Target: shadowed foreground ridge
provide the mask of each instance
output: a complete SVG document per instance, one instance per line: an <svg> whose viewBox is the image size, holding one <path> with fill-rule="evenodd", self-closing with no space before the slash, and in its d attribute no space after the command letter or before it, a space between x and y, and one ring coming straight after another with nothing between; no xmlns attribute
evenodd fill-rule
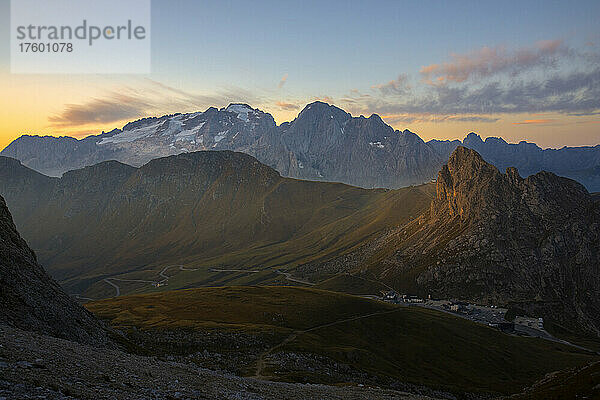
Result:
<svg viewBox="0 0 600 400"><path fill-rule="evenodd" d="M80 342L94 344L101 344L107 342L106 333L94 316L70 298L46 273L37 263L36 256L17 232L10 213L3 198L0 196L0 321L21 329L31 330L50 335Z"/></svg>

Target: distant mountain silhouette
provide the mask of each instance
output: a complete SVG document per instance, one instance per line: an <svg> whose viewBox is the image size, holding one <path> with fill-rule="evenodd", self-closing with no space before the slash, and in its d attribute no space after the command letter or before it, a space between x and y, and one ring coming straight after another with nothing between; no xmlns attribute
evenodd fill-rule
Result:
<svg viewBox="0 0 600 400"><path fill-rule="evenodd" d="M366 188L380 187L395 188L424 183L434 178L453 150L459 145L476 150L489 162L501 169L514 165L526 176L544 170L578 180L591 191L600 191L600 146L543 150L533 143L509 144L499 138L489 138L484 141L476 134L470 134L462 141L443 141L433 140L426 143L417 135L407 130L402 131L394 130L377 115L354 117L337 107L319 101L306 105L295 120L277 126L272 116L246 104L232 104L222 109L210 108L203 112L170 115L142 119L126 124L123 128L78 140L70 137L46 137L24 135L12 142L0 155L17 159L30 168L50 176L61 176L64 172L110 160L115 160L138 167L153 159L188 152L204 150L229 150L247 153L275 169L284 176L312 180L340 182Z"/></svg>

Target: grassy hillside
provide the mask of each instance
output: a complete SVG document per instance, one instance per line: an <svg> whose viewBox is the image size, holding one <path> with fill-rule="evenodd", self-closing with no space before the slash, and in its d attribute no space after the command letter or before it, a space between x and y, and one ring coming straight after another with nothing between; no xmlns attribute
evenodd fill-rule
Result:
<svg viewBox="0 0 600 400"><path fill-rule="evenodd" d="M158 274L169 265L184 265L188 271L184 274L177 268L169 270L169 288L230 284L276 283L285 281L274 269L290 270L299 264L324 260L350 251L381 232L404 224L424 211L429 205L434 189L432 185L393 190L368 190L335 183L311 182L285 178L248 155L229 152L197 152L154 160L138 169L115 162L107 162L67 173L60 179L53 179L37 174L35 180L23 178L33 175L30 169L4 158L11 166L10 173L0 174L0 194L5 195L10 209L14 210L16 224L37 254L43 266L70 291L94 298L108 297L116 292L102 279L111 278L157 281L163 278ZM120 281L123 293L152 290L151 283ZM237 269L266 271L260 275L212 273L212 269ZM35 189L40 193L35 203L28 194Z"/></svg>
<svg viewBox="0 0 600 400"><path fill-rule="evenodd" d="M233 332L237 335L251 335L233 345L232 352L240 354L248 363L241 372L246 375L257 375L277 380L335 383L368 381L369 377L378 377L377 383L395 381L459 392L467 391L513 393L532 383L549 372L582 365L597 358L568 347L539 339L508 336L493 329L442 313L421 308L395 306L354 296L313 289L286 287L219 287L121 297L87 304L88 309L126 331L147 333L147 337L162 338L153 344L159 347L174 349L178 346L163 338L176 338L182 352L184 340L199 332L203 338ZM187 352L218 351L222 346L203 342L203 346L189 346ZM325 365L348 368L365 375L345 373L343 378L336 378L335 369ZM262 338L263 343L254 347L255 338ZM292 363L290 359L311 361L307 361ZM188 333L176 335L179 330Z"/></svg>
<svg viewBox="0 0 600 400"><path fill-rule="evenodd" d="M575 399L596 399L600 398L600 362L595 362L579 368L575 368L559 372L548 376L528 388L523 392L510 398L514 400L552 400Z"/></svg>

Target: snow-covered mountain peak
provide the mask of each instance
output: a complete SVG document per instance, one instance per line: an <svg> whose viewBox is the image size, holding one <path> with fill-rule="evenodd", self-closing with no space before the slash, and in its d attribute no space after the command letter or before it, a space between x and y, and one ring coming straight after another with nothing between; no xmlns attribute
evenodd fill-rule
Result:
<svg viewBox="0 0 600 400"><path fill-rule="evenodd" d="M257 113L257 110L253 109L253 108L246 104L238 103L231 103L223 110L237 114L237 117L245 122L249 122L249 115L253 115Z"/></svg>

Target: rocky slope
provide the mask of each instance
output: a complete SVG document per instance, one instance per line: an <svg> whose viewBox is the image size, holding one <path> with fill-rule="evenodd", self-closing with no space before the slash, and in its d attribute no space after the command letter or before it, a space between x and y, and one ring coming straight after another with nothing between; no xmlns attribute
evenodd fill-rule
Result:
<svg viewBox="0 0 600 400"><path fill-rule="evenodd" d="M480 136L474 133L469 133L462 142L459 140L447 141L432 140L426 143L435 150L443 160L447 160L449 156L457 147L461 146L475 150L488 162L503 170L510 167L516 167L524 177L542 171L552 172L558 175L574 179L583 184L591 192L600 191L600 146L566 147L559 149L543 149L535 144L522 141L518 144L508 143L501 138L489 137L484 141Z"/></svg>
<svg viewBox="0 0 600 400"><path fill-rule="evenodd" d="M142 279L153 279L163 267L176 264L188 264L235 269L242 267L251 269L287 265L344 251L379 231L404 223L424 210L430 200L431 188L408 188L395 191L361 189L341 184L300 181L281 177L277 172L242 153L209 151L183 154L153 160L139 169L111 161L65 173L62 178L49 178L27 168L14 159L0 157L0 192L14 211L15 221L40 258L41 263L71 292L81 294L87 287L108 277L147 268L159 270ZM269 280L279 275L272 271Z"/></svg>
<svg viewBox="0 0 600 400"><path fill-rule="evenodd" d="M83 399L87 400L112 399L140 400L145 399L245 399L249 400L268 399L385 399L428 400L433 398L428 396L383 389L352 386L339 387L314 384L297 384L270 382L224 374L202 368L194 364L162 360L152 357L135 356L116 350L100 349L0 325L0 398L15 399Z"/></svg>
<svg viewBox="0 0 600 400"><path fill-rule="evenodd" d="M107 342L106 333L98 321L86 310L70 298L46 273L37 263L36 257L16 230L14 223L3 198L0 197L0 322L16 327L85 343L102 344Z"/></svg>

